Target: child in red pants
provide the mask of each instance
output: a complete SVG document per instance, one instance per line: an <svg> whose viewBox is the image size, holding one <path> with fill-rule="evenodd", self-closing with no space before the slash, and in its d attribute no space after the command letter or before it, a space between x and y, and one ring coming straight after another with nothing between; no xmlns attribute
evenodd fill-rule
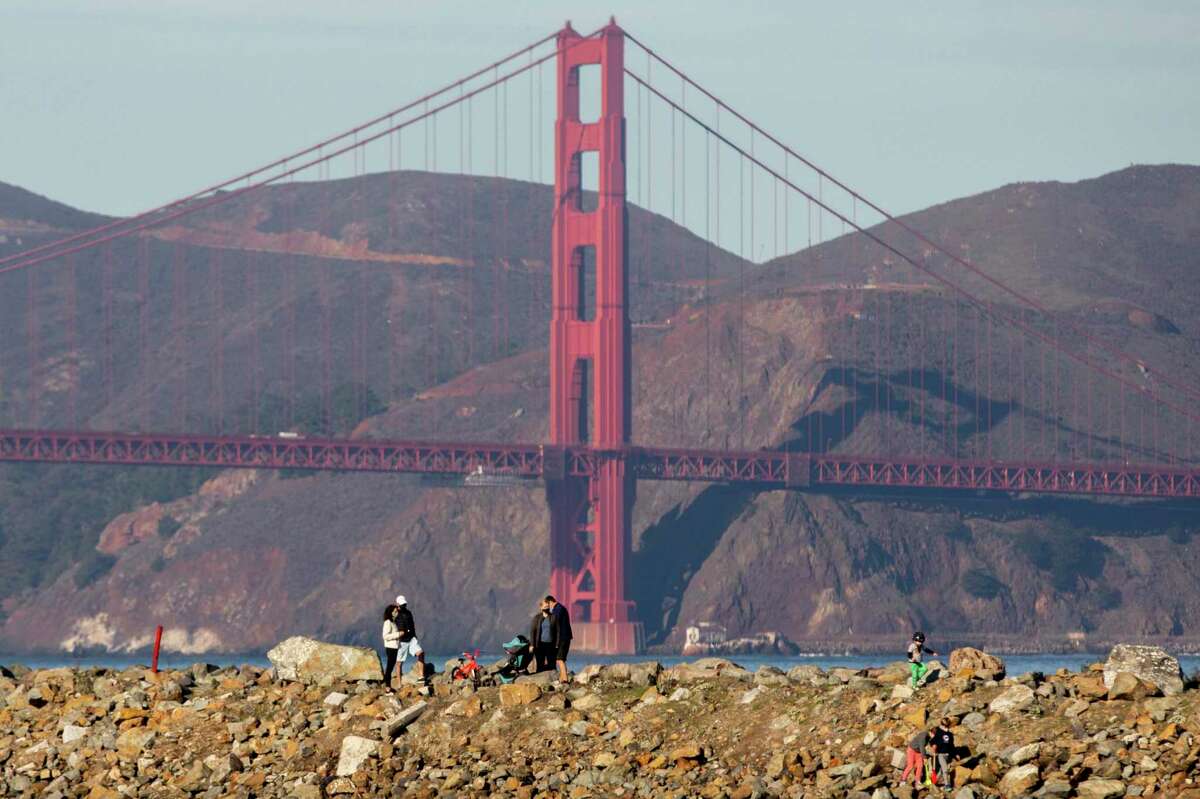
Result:
<svg viewBox="0 0 1200 799"><path fill-rule="evenodd" d="M906 766L902 775L901 782L907 782L910 772L914 775L914 786L920 786L923 780L924 758L930 735L929 731L921 730L909 741L906 752Z"/></svg>

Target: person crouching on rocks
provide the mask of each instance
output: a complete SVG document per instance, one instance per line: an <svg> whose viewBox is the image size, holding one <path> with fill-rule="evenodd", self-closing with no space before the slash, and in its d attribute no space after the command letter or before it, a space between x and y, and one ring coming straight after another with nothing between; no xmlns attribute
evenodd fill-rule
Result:
<svg viewBox="0 0 1200 799"><path fill-rule="evenodd" d="M413 616L407 605L407 601L405 595L398 595L396 599L397 612L396 623L400 633L398 655L398 674L402 677L404 664L410 655L416 659L419 680L424 684L428 684L428 680L423 649L418 640Z"/></svg>
<svg viewBox="0 0 1200 799"><path fill-rule="evenodd" d="M930 733L932 746L936 755L936 761L937 767L935 772L939 777L938 781L944 791L950 791L953 782L950 772L950 764L955 752L954 734L949 729L953 720L945 716Z"/></svg>
<svg viewBox="0 0 1200 799"><path fill-rule="evenodd" d="M396 664L401 635L399 628L396 622L399 610L398 605L390 604L385 607L383 614L383 625L382 634L385 652L384 684L386 691L393 692L391 681L393 671Z"/></svg>
<svg viewBox="0 0 1200 799"><path fill-rule="evenodd" d="M913 633L911 641L907 648L908 659L910 664L911 682L911 688L916 689L923 679L927 671L927 667L923 662L923 654L938 655L936 651L925 647L926 636L923 632L918 631Z"/></svg>
<svg viewBox="0 0 1200 799"><path fill-rule="evenodd" d="M924 759L931 735L931 731L921 730L908 742L906 753L906 764L901 779L902 783L907 781L911 772L914 779L914 786L921 787L923 779Z"/></svg>

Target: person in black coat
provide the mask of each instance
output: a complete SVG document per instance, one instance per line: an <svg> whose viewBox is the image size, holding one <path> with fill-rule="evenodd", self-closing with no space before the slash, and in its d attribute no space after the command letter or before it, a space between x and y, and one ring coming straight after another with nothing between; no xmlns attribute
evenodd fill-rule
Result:
<svg viewBox="0 0 1200 799"><path fill-rule="evenodd" d="M560 682L569 682L569 677L566 666L572 635L569 614L566 608L555 600L554 596L548 595L542 600L539 612L533 617L529 636L535 656L536 668L539 672L552 669L557 664Z"/></svg>
<svg viewBox="0 0 1200 799"><path fill-rule="evenodd" d="M546 608L539 606L530 623L529 637L530 645L534 657L535 671L539 673L553 668L554 658L556 650L553 638L553 623L549 612Z"/></svg>

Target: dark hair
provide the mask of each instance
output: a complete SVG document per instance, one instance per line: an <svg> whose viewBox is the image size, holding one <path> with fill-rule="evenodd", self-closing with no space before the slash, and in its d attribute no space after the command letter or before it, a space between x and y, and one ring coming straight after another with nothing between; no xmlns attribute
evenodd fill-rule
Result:
<svg viewBox="0 0 1200 799"><path fill-rule="evenodd" d="M384 608L383 615L383 621L387 621L390 620L393 611L398 607L394 604L389 604Z"/></svg>
<svg viewBox="0 0 1200 799"><path fill-rule="evenodd" d="M548 602L556 603L557 602L554 596L548 594L548 595L545 596L543 601Z"/></svg>

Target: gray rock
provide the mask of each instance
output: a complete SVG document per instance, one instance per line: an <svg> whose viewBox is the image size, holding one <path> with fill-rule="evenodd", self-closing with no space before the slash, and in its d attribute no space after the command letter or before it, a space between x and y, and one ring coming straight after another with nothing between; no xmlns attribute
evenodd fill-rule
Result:
<svg viewBox="0 0 1200 799"><path fill-rule="evenodd" d="M119 693L118 686L116 680L110 677L100 677L93 680L92 691L95 696L101 699L107 699L112 697Z"/></svg>
<svg viewBox="0 0 1200 799"><path fill-rule="evenodd" d="M863 773L864 763L852 762L828 769L826 773L830 776L838 778L845 777L850 777L852 782L857 780L859 775Z"/></svg>
<svg viewBox="0 0 1200 799"><path fill-rule="evenodd" d="M183 695L183 688L177 681L171 680L167 680L160 685L158 691L158 695L161 700L181 702Z"/></svg>
<svg viewBox="0 0 1200 799"><path fill-rule="evenodd" d="M1072 787L1070 783L1062 779L1048 779L1037 793L1038 796L1045 797L1053 797L1068 796L1072 791Z"/></svg>
<svg viewBox="0 0 1200 799"><path fill-rule="evenodd" d="M1036 758L1040 749L1040 742L1035 742L1020 747L1008 754L1007 758L1009 763L1015 766L1024 764Z"/></svg>
<svg viewBox="0 0 1200 799"><path fill-rule="evenodd" d="M198 793L204 789L209 784L209 770L201 760L195 760L183 777L175 783L175 787L189 793Z"/></svg>
<svg viewBox="0 0 1200 799"><path fill-rule="evenodd" d="M87 736L89 728L70 724L66 724L62 731L62 740L65 745L79 740Z"/></svg>
<svg viewBox="0 0 1200 799"><path fill-rule="evenodd" d="M994 698L988 707L990 712L1003 714L1021 711L1028 707L1034 702L1035 696L1033 689L1023 683L1012 686Z"/></svg>
<svg viewBox="0 0 1200 799"><path fill-rule="evenodd" d="M805 664L792 667L786 674L787 677L790 681L800 683L814 683L820 680L825 676L823 672L818 666Z"/></svg>
<svg viewBox="0 0 1200 799"><path fill-rule="evenodd" d="M533 674L519 676L513 681L516 683L529 683L544 687L550 686L558 677L557 671L552 670L540 672Z"/></svg>
<svg viewBox="0 0 1200 799"><path fill-rule="evenodd" d="M786 685L790 680L783 671L775 667L764 664L757 669L754 674L754 683L761 685Z"/></svg>
<svg viewBox="0 0 1200 799"><path fill-rule="evenodd" d="M961 720L962 725L972 729L974 729L985 723L986 718L981 712L969 712Z"/></svg>
<svg viewBox="0 0 1200 799"><path fill-rule="evenodd" d="M349 698L346 694L339 692L331 692L323 699L323 704L336 708L341 706Z"/></svg>
<svg viewBox="0 0 1200 799"><path fill-rule="evenodd" d="M399 714L388 719L384 723L383 728L387 739L393 738L417 720L428 706L427 702L421 701L403 710Z"/></svg>
<svg viewBox="0 0 1200 799"><path fill-rule="evenodd" d="M835 680L840 683L844 684L848 683L851 679L859 675L859 671L854 669L841 667L834 667L827 672L831 682Z"/></svg>
<svg viewBox="0 0 1200 799"><path fill-rule="evenodd" d="M1167 696L1175 695L1183 692L1183 674L1178 660L1159 647L1118 644L1112 649L1104 665L1103 673L1105 686L1111 689L1118 673L1129 672L1144 681L1153 684Z"/></svg>
<svg viewBox="0 0 1200 799"><path fill-rule="evenodd" d="M577 698L572 698L571 703L572 707L578 710L583 711L593 710L603 705L603 698L598 694L588 692Z"/></svg>
<svg viewBox="0 0 1200 799"><path fill-rule="evenodd" d="M594 680L600 679L604 675L605 667L600 664L590 664L574 675L574 682L583 685L587 685Z"/></svg>
<svg viewBox="0 0 1200 799"><path fill-rule="evenodd" d="M1002 795L1013 797L1024 796L1039 784L1039 769L1037 764L1030 763L1012 768L1000 779L999 788Z"/></svg>
<svg viewBox="0 0 1200 799"><path fill-rule="evenodd" d="M646 661L632 664L629 669L629 679L634 685L641 686L655 685L663 668L658 661Z"/></svg>
<svg viewBox="0 0 1200 799"><path fill-rule="evenodd" d="M294 636L278 644L268 652L268 658L274 666L280 679L316 683L339 681L359 681L363 680L382 681L382 670L377 653L369 648L336 645L301 636Z"/></svg>
<svg viewBox="0 0 1200 799"><path fill-rule="evenodd" d="M368 759L378 751L379 742L374 740L348 734L342 741L336 771L337 777L347 777L356 773Z"/></svg>
<svg viewBox="0 0 1200 799"><path fill-rule="evenodd" d="M1119 780L1092 778L1079 784L1076 788L1076 795L1082 799L1114 799L1125 795L1126 791L1125 784Z"/></svg>

